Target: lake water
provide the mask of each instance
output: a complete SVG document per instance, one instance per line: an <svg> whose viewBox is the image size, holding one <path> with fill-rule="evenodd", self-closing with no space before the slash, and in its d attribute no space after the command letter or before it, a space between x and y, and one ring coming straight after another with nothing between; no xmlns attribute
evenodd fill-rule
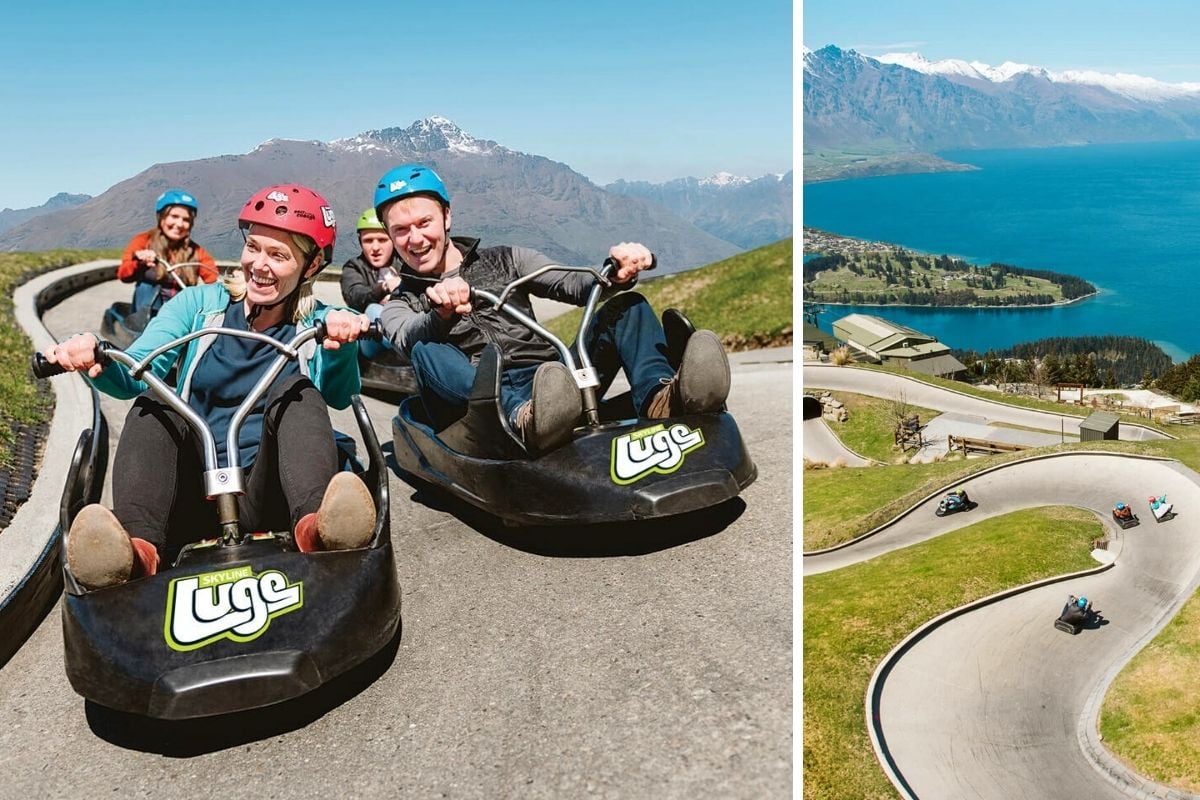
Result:
<svg viewBox="0 0 1200 800"><path fill-rule="evenodd" d="M957 151L938 154L950 160L980 167L976 171L883 177L804 185L803 224L849 236L895 243L917 251L955 256L976 264L996 262L1082 276L1100 288L1100 295L1068 306L1007 310L832 306L819 318L822 329L830 330L832 320L853 312L877 314L925 332L954 347L981 351L1053 336L1130 335L1153 340L1178 361L1200 352L1200 141L996 151Z"/></svg>

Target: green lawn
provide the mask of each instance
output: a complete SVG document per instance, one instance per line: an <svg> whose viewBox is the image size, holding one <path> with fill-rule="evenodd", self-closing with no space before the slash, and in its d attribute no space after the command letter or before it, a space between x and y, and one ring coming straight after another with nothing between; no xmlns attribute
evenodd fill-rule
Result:
<svg viewBox="0 0 1200 800"><path fill-rule="evenodd" d="M856 800L897 796L876 761L865 725L865 692L870 677L881 658L914 629L941 613L1004 589L1096 565L1088 554L1102 530L1094 515L1071 507L1042 507L990 519L926 542L833 572L803 579L803 739L804 797L813 800ZM873 469L843 470L872 473Z"/></svg>
<svg viewBox="0 0 1200 800"><path fill-rule="evenodd" d="M937 573L980 551L954 541L962 531L855 567L804 580L804 724L806 797L890 797L895 795L873 759L862 721L863 692L872 670L892 645L926 619L970 600L960 587L964 577ZM1166 629L1124 669L1107 693L1101 716L1101 728L1107 747L1137 770L1162 783L1196 792L1200 786L1200 692L1193 677L1200 654L1200 596L1192 598ZM809 551L845 541L882 524L927 495L990 466L1029 457L1027 452L965 461L881 466L858 469L805 469L803 481L804 547ZM1077 511L1036 509L1002 518L1002 526L1021 536L1043 529L1046 521L1035 522L1025 514L1043 514L1072 523L1051 522L1052 531L1071 537L1070 558L1085 552L1099 530L1092 516ZM1138 453L1176 459L1194 469L1200 466L1200 441L1188 430L1177 431L1188 439L1142 442L1087 442L1038 449L1038 453L1080 450ZM1012 586L1089 565L1091 559L1056 565L1033 549L1039 542L1011 546L1028 551L1029 563L1001 565L1006 569L1034 566L1047 572L1011 579ZM864 399L842 433L866 450L880 435L880 421L864 410L872 405ZM859 608L854 594L864 592L867 605L876 593L883 595L877 607ZM883 642L863 620L872 620L888 635ZM903 606L887 602L887 597L906 596ZM984 531L995 519L967 529ZM843 400L858 403L857 395L841 394ZM1001 588L993 582L980 595ZM928 593L942 598L932 605Z"/></svg>
<svg viewBox="0 0 1200 800"><path fill-rule="evenodd" d="M1163 631L1125 667L1109 688L1100 714L1100 729L1105 744L1116 756L1158 782L1193 793L1200 793L1200 684L1195 679L1200 657L1200 598L1193 597Z"/></svg>
<svg viewBox="0 0 1200 800"><path fill-rule="evenodd" d="M72 264L102 258L119 258L119 251L91 251L58 250L34 253L0 253L0 464L11 464L14 426L47 422L53 410L53 398L45 383L35 382L29 370L29 360L32 353L32 343L17 326L13 314L13 294L17 286L36 274Z"/></svg>
<svg viewBox="0 0 1200 800"><path fill-rule="evenodd" d="M741 350L791 344L793 324L793 240L789 238L695 270L641 280L636 290L643 294L659 313L671 306L684 310L697 329L711 329L720 336L727 350ZM547 321L546 328L569 343L579 326L581 311L573 310Z"/></svg>
<svg viewBox="0 0 1200 800"><path fill-rule="evenodd" d="M843 392L833 392L832 396L844 403L849 416L846 422L828 421L828 425L844 444L858 454L886 464L903 459L904 454L895 447L895 423L894 401ZM918 414L922 424L926 424L940 412L909 405L906 412Z"/></svg>

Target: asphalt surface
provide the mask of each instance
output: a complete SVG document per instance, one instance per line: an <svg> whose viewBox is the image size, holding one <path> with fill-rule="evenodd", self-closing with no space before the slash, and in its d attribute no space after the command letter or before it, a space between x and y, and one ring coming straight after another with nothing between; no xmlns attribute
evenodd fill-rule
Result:
<svg viewBox="0 0 1200 800"><path fill-rule="evenodd" d="M1080 415L1060 414L1020 408L967 395L950 392L923 382L903 376L858 368L809 363L803 364L803 384L805 388L819 388L846 391L892 400L902 397L910 404L979 418L974 422L985 427L998 423L1032 428L1078 439L1079 425L1089 413L1081 409ZM1122 422L1119 428L1120 440L1139 440L1169 438L1159 431Z"/></svg>
<svg viewBox="0 0 1200 800"><path fill-rule="evenodd" d="M0 674L0 798L204 795L259 798L330 796L369 797L789 797L792 792L792 370L789 350L737 355L729 404L759 470L758 481L726 507L663 522L600 528L510 529L428 489L392 476L392 531L403 593L403 633L396 644L359 672L295 703L229 718L169 725L117 716L84 702L65 681L60 613L55 608ZM104 306L129 294L129 287L109 283L64 302L45 316L56 336L97 327ZM368 398L377 435L390 453L392 404ZM115 441L126 403L103 400ZM334 424L352 432L349 414L338 412Z"/></svg>
<svg viewBox="0 0 1200 800"><path fill-rule="evenodd" d="M822 418L818 417L802 421L802 450L805 458L811 461L832 464L837 462L850 467L870 466L873 462L860 456L845 446Z"/></svg>
<svg viewBox="0 0 1200 800"><path fill-rule="evenodd" d="M882 751L890 755L898 780L919 798L1055 798L1064 800L1168 795L1165 788L1150 784L1115 761L1098 740L1097 716L1106 686L1135 653L1147 644L1200 586L1200 544L1188 519L1200 503L1200 475L1174 462L1103 454L1071 453L1022 461L982 473L962 483L978 508L938 519L936 495L851 546L803 557L804 575L812 575L857 563L1000 514L1041 505L1072 505L1093 511L1110 530L1113 541L1107 551L1097 551L1097 567L1110 562L1111 568L1029 589L968 610L916 633L912 643L889 656L879 672L878 704L867 706L867 719L877 719ZM1104 622L1073 637L1052 627L1068 594L1089 596ZM1131 502L1142 523L1124 532L1112 524L1109 511L1117 500ZM1174 502L1179 517L1156 524L1145 497L1164 493ZM953 400L935 398L915 402L938 409Z"/></svg>

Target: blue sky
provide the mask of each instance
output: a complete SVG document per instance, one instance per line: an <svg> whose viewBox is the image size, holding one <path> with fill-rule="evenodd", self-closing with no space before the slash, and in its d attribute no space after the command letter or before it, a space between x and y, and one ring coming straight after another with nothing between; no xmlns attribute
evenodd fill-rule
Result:
<svg viewBox="0 0 1200 800"><path fill-rule="evenodd" d="M754 177L792 169L792 3L769 0L738 8L716 0L607 0L600 2L535 0L341 4L298 0L281 3L215 0L188 3L29 1L7 4L0 32L0 109L0 208L37 206L59 191L96 194L154 164L248 151L272 137L329 140L440 114L474 136L563 162L600 184L620 178L658 181L725 170ZM364 15L353 8L382 10Z"/></svg>
<svg viewBox="0 0 1200 800"><path fill-rule="evenodd" d="M1200 3L1169 0L1134 3L1123 0L1005 0L1001 2L938 0L897 0L891 2L860 0L805 0L803 8L803 43L814 50L830 43L871 56L891 52L919 52L930 60L955 58L997 66L1007 60L1056 70L1091 69L1107 73L1128 72L1169 82L1200 82Z"/></svg>

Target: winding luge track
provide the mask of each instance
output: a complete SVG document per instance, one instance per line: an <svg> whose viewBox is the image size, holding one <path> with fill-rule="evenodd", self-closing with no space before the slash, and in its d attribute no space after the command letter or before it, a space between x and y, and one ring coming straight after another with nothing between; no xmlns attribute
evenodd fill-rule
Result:
<svg viewBox="0 0 1200 800"><path fill-rule="evenodd" d="M874 463L846 447L839 438L828 426L821 417L803 420L802 436L804 458L814 461L829 463L839 462L851 467L865 467Z"/></svg>
<svg viewBox="0 0 1200 800"><path fill-rule="evenodd" d="M1086 800L1167 794L1119 765L1097 740L1097 717L1106 687L1131 657L1154 637L1200 585L1200 541L1194 520L1200 509L1200 475L1176 462L1120 455L1079 452L1031 458L981 473L962 483L978 508L939 519L933 513L939 498L933 495L891 522L851 544L803 557L806 576L837 569L955 530L988 517L1035 506L1072 505L1093 511L1112 530L1112 567L1064 580L1048 582L958 611L915 632L880 665L867 696L866 716L886 772L903 795L928 800L968 798ZM1089 596L1107 623L1073 637L1054 629L1052 624L1069 592ZM1111 523L1110 509L1118 498L1134 504L1142 525L1124 532ZM1154 523L1145 497L1166 492L1180 514L1166 523ZM909 400L940 409L945 400L932 394L927 399Z"/></svg>
<svg viewBox="0 0 1200 800"><path fill-rule="evenodd" d="M803 387L845 391L887 399L895 399L902 395L908 403L942 411L980 416L990 421L1033 428L1075 436L1079 436L1079 423L1085 419L1086 411L1078 415L1062 414L1026 409L951 391L901 375L854 367L807 363L803 367ZM1121 421L1120 438L1127 441L1172 438L1156 430Z"/></svg>
<svg viewBox="0 0 1200 800"><path fill-rule="evenodd" d="M791 361L765 351L735 365L731 404L760 476L731 507L653 526L511 530L392 474L392 532L403 595L403 633L396 648L362 677L318 696L237 717L165 726L103 714L71 691L63 671L62 621L54 608L0 673L0 798L165 796L420 798L699 797L788 797L791 793L792 580L791 501ZM108 282L72 297L45 314L45 323L59 336L96 327L107 304L128 297L130 287ZM392 403L366 398L378 435L390 453ZM120 427L124 405L106 406L113 428ZM352 431L347 414L338 411L334 424Z"/></svg>

